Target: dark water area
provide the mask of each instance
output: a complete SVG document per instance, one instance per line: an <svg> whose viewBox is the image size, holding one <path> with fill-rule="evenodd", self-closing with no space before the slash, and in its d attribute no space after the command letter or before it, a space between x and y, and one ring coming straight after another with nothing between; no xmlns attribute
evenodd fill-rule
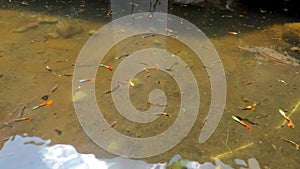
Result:
<svg viewBox="0 0 300 169"><path fill-rule="evenodd" d="M129 137L144 138L162 133L177 119L180 106L180 89L173 78L180 74L181 67L175 64L170 72L175 74L171 76L155 68L149 69L152 74L147 77L144 69L131 80L135 85L130 87L130 98L134 107L140 111L145 111L154 105L149 104L149 92L156 88L163 90L168 96L168 105L165 111L171 112L172 116L163 115L150 124L139 124L126 119L115 109L110 90L117 93L119 88L111 89L112 74L121 62L137 51L148 48L164 49L173 55L182 58L195 76L199 88L200 102L199 114L194 125L189 133L180 143L170 150L154 157L142 158L148 163L168 162L175 154L179 154L185 159L198 161L202 163L218 158L234 167L238 167L233 161L237 158L243 159L256 158L262 169L272 169L281 168L292 169L300 167L299 148L300 140L298 136L300 120L299 116L300 110L300 68L299 64L300 54L300 21L295 5L291 7L278 3L270 9L268 4L273 2L243 1L232 2L229 10L220 5L208 2L195 5L176 4L154 1L130 2L113 6L110 1L5 1L1 0L0 5L0 123L0 143L2 144L13 135L27 135L52 140L52 144L71 144L81 153L93 153L99 158L111 158L115 156L95 144L83 130L73 106L73 101L84 100L85 94L78 88L78 97L74 98L74 86L72 87L72 77L77 58L85 43L97 30L113 20L125 15L138 12L147 12L150 19L153 12L167 12L189 21L202 30L212 43L218 53L225 71L227 95L223 116L214 134L204 144L199 144L198 138L204 124L210 104L211 92L210 80L205 66L189 48L176 40L176 33L166 29L170 33L171 37L145 34L131 37L116 45L104 55L103 63L113 66L113 72L101 67L95 76L97 102L103 113L107 123L112 124L113 129ZM45 95L54 101L52 105L31 109L46 101L40 98ZM253 129L249 132L246 127L235 121L232 116L238 117ZM288 127L288 122L278 109L282 109L295 128ZM127 77L122 77L120 85L130 85ZM21 117L32 117L33 120L15 121ZM195 37L189 37L192 43ZM123 29L117 33L124 33ZM111 146L116 149L121 147Z"/></svg>

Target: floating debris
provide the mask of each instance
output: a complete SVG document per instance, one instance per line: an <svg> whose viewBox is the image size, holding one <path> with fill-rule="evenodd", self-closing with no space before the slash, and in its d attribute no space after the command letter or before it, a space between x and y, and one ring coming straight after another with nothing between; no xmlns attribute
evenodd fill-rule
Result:
<svg viewBox="0 0 300 169"><path fill-rule="evenodd" d="M283 64L295 66L299 66L300 64L299 60L288 55L287 53L283 54L279 53L272 49L265 47L255 47L243 46L239 46L239 49L249 51L247 52L258 54L263 57L265 61L272 61Z"/></svg>
<svg viewBox="0 0 300 169"><path fill-rule="evenodd" d="M103 92L104 94L108 94L113 92L117 90L120 86L120 84L118 84L115 86L110 90Z"/></svg>
<svg viewBox="0 0 300 169"><path fill-rule="evenodd" d="M74 94L75 93L80 90L81 86L79 86L74 90Z"/></svg>
<svg viewBox="0 0 300 169"><path fill-rule="evenodd" d="M57 135L61 135L62 133L62 131L58 129L53 130L55 131Z"/></svg>
<svg viewBox="0 0 300 169"><path fill-rule="evenodd" d="M25 105L22 105L20 109L19 107L17 111L18 113L17 117L20 118L23 116L25 110L28 106L28 104L23 104Z"/></svg>
<svg viewBox="0 0 300 169"><path fill-rule="evenodd" d="M56 84L49 90L48 94L45 95L41 97L41 99L46 100L48 100L50 94L51 94L56 91L59 85L57 84Z"/></svg>
<svg viewBox="0 0 300 169"><path fill-rule="evenodd" d="M228 151L224 153L217 155L213 157L210 158L212 159L219 159L223 158L228 157L233 154L233 153L250 147L255 143L251 142L251 143L244 145L241 146L233 150Z"/></svg>
<svg viewBox="0 0 300 169"><path fill-rule="evenodd" d="M179 64L180 63L176 62L174 63L167 68L164 69L167 71L172 71L172 69L174 66Z"/></svg>

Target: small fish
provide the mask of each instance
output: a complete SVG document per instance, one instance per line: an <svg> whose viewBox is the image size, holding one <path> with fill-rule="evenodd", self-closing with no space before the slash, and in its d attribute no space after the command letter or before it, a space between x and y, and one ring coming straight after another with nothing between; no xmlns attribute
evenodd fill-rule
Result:
<svg viewBox="0 0 300 169"><path fill-rule="evenodd" d="M283 84L287 85L287 82L281 79L277 79L277 80L279 83L283 83Z"/></svg>
<svg viewBox="0 0 300 169"><path fill-rule="evenodd" d="M31 121L32 119L32 117L24 117L22 118L18 118L13 120L13 122L17 122L29 120Z"/></svg>
<svg viewBox="0 0 300 169"><path fill-rule="evenodd" d="M249 102L249 100L247 98L243 97L241 97L241 100L245 102Z"/></svg>
<svg viewBox="0 0 300 169"><path fill-rule="evenodd" d="M130 85L130 86L134 87L135 85L132 81L131 79L127 78L126 77L126 81L128 81Z"/></svg>
<svg viewBox="0 0 300 169"><path fill-rule="evenodd" d="M80 90L81 86L79 86L74 90L74 94L75 93Z"/></svg>
<svg viewBox="0 0 300 169"><path fill-rule="evenodd" d="M49 100L49 101L44 102L36 106L32 107L33 110L40 108L40 107L52 105L54 101L53 100Z"/></svg>
<svg viewBox="0 0 300 169"><path fill-rule="evenodd" d="M257 103L252 103L254 104L244 107L246 108L240 108L243 110L248 110L252 111L255 110Z"/></svg>
<svg viewBox="0 0 300 169"><path fill-rule="evenodd" d="M150 77L151 75L151 73L148 69L144 68L144 70L147 74L146 77Z"/></svg>
<svg viewBox="0 0 300 169"><path fill-rule="evenodd" d="M113 70L113 67L111 66L106 65L102 64L99 64L100 67L103 67L111 71Z"/></svg>
<svg viewBox="0 0 300 169"><path fill-rule="evenodd" d="M102 132L110 128L112 128L119 122L117 121L113 121L113 122L109 124L108 128L106 128L102 129Z"/></svg>
<svg viewBox="0 0 300 169"><path fill-rule="evenodd" d="M172 116L170 113L162 112L155 114L158 115L163 115L168 117L171 118Z"/></svg>
<svg viewBox="0 0 300 169"><path fill-rule="evenodd" d="M146 108L151 108L152 107L152 103L148 102L147 102L146 106L148 107Z"/></svg>
<svg viewBox="0 0 300 169"><path fill-rule="evenodd" d="M229 35L238 35L238 33L236 32L228 32Z"/></svg>
<svg viewBox="0 0 300 169"><path fill-rule="evenodd" d="M96 78L86 78L88 79L83 79L79 80L80 83L87 82L95 81L93 80Z"/></svg>
<svg viewBox="0 0 300 169"><path fill-rule="evenodd" d="M170 29L166 27L165 30L166 31L169 33L173 33L173 30Z"/></svg>
<svg viewBox="0 0 300 169"><path fill-rule="evenodd" d="M164 69L167 71L172 71L172 69L174 66L179 64L180 63L176 62L174 63L167 68Z"/></svg>
<svg viewBox="0 0 300 169"><path fill-rule="evenodd" d="M107 10L106 16L111 16L112 11L110 9L108 12Z"/></svg>
<svg viewBox="0 0 300 169"><path fill-rule="evenodd" d="M287 120L288 124L288 125L290 128L294 128L295 126L292 121L291 119L290 121L290 118L286 116L285 112L281 109L278 110L281 115Z"/></svg>
<svg viewBox="0 0 300 169"><path fill-rule="evenodd" d="M272 38L272 40L282 41L282 38L280 37L276 37Z"/></svg>
<svg viewBox="0 0 300 169"><path fill-rule="evenodd" d="M56 71L54 71L51 67L47 65L46 68L46 70L50 72L54 75L56 76L57 75Z"/></svg>
<svg viewBox="0 0 300 169"><path fill-rule="evenodd" d="M161 69L159 65L158 64L155 68L155 70L160 70Z"/></svg>
<svg viewBox="0 0 300 169"><path fill-rule="evenodd" d="M251 131L253 129L250 127L251 126L241 120L237 117L236 116L232 116L232 119L239 123L248 129L248 131Z"/></svg>
<svg viewBox="0 0 300 169"><path fill-rule="evenodd" d="M257 80L252 80L250 81L244 82L245 85L250 85L257 82L255 81Z"/></svg>
<svg viewBox="0 0 300 169"><path fill-rule="evenodd" d="M117 56L115 58L116 60L121 59L121 58L129 56L129 54L123 54L125 55Z"/></svg>

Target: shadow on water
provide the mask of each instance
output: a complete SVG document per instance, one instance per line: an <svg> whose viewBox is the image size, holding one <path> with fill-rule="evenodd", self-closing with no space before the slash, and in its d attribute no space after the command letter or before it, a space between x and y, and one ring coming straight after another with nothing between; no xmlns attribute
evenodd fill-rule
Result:
<svg viewBox="0 0 300 169"><path fill-rule="evenodd" d="M152 36L145 38L138 36L130 38L117 45L104 58L105 63L115 65L115 57L131 53L136 50L149 47L164 47L183 58L196 76L201 96L200 112L193 128L184 140L168 152L144 160L154 163L168 161L176 154L180 154L184 158L201 162L209 161L216 156L232 166L235 158L247 159L255 156L263 168L299 168L299 153L294 144L300 143L298 136L300 119L298 118L300 101L299 93L300 71L299 66L281 63L273 59L256 56L266 54L266 50L255 48L255 52L249 47L266 47L281 53L287 53L292 56L299 59L299 42L282 38L286 23L299 22L296 18L283 16L277 13L263 10L257 11L249 10L238 3L232 6L236 11L221 10L210 4L196 6L168 4L168 12L188 20L197 26L209 37L219 54L225 70L227 83L227 99L224 114L219 126L212 137L206 142L202 144L198 143L199 134L209 107L211 94L206 69L200 61L196 59L192 52L181 44L169 38L158 36ZM1 8L0 13L0 85L1 128L0 139L4 140L10 136L24 133L46 139L51 139L53 144L61 143L74 145L79 152L86 153L93 153L98 157L110 158L114 156L94 144L83 131L74 111L72 100L71 86L73 67L81 48L94 31L111 21L113 15L129 13L133 6L128 7L129 11L111 11L109 1L100 1L96 2L88 1L77 2L73 1L59 1L55 3L44 1L10 1L0 1ZM113 128L124 134L133 137L145 137L158 134L168 128L174 121L177 116L179 91L172 77L153 71L151 77L146 78L144 72L137 75L137 84L142 84L135 89L131 91L131 98L134 106L141 111L147 110L148 91L155 85L164 90L171 96L166 110L173 113L171 118L163 116L150 125L136 124L122 118L115 109L111 108L113 104L109 94L102 94L110 87L111 73L101 69L97 71L96 90L99 107L103 108L104 116L108 122L119 121ZM49 100L54 100L53 105L42 107L36 110L30 108L45 101L39 98L45 95L49 95ZM296 126L292 129L288 127L282 115L278 112L279 108L283 109ZM250 132L231 118L237 115L253 128ZM33 117L31 121L14 122L15 119L21 117ZM246 47L245 51L238 47ZM133 4L136 9L140 7Z"/></svg>

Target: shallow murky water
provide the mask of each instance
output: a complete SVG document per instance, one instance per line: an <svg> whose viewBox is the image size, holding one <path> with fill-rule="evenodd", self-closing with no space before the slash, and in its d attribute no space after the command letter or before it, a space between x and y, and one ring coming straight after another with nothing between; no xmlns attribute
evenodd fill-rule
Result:
<svg viewBox="0 0 300 169"><path fill-rule="evenodd" d="M143 159L149 162L158 162L169 161L175 154L179 154L186 159L198 161L202 163L216 157L233 166L233 160L237 158L246 159L254 157L258 160L262 168L299 168L300 162L299 150L289 140L299 144L300 140L297 136L299 132L300 78L300 67L281 63L269 59L256 57L260 53L253 53L240 49L239 46L247 46L266 47L282 53L287 52L292 56L299 59L299 51L291 51L290 48L297 45L274 39L282 35L283 24L298 21L292 18L285 18L274 14L254 12L229 11L191 6L169 6L169 12L188 20L200 28L210 39L218 52L226 73L227 89L227 98L223 117L216 131L208 141L202 144L198 144L198 138L205 118L208 111L211 97L209 79L206 69L201 62L188 48L170 37L141 35L126 39L112 49L105 57L103 63L116 67L122 59L127 59L124 55L153 46L167 50L171 53L175 53L184 60L195 76L199 87L201 97L200 112L192 129L186 137L176 146L167 152L160 155ZM50 14L33 10L29 11L18 9L0 9L0 87L0 97L1 115L0 124L3 124L0 135L2 142L12 135L27 133L29 135L52 140L52 144L60 143L74 145L80 153L93 153L100 158L110 158L114 156L99 147L84 133L74 111L72 100L72 76L74 65L81 48L90 37L89 32L97 30L112 18L106 15L108 10L103 9L101 15L95 17L95 13L82 17L74 15ZM114 129L128 136L135 137L149 137L163 132L175 121L178 114L180 98L180 91L173 78L160 70L150 69L152 75L147 78L147 73L143 71L138 74L133 81L137 86L130 88L130 97L133 105L142 112L149 109L148 98L149 92L155 88L162 89L168 97L168 105L165 112L171 112L171 117L162 116L152 123L148 124L132 123L121 116L113 106L110 93L104 94L110 89L112 73L104 69L99 69L96 78L96 98L105 118L108 123L117 121ZM30 108L43 102L41 97L47 94L55 102L51 105L34 110ZM296 126L290 129L282 115L278 112L279 108L283 109ZM241 117L253 129L249 132L244 126L232 120L232 115ZM31 121L11 122L18 117L24 107L23 117L33 117ZM255 110L241 110L256 103ZM58 83L58 87L54 92L49 94L49 90ZM171 70L177 74L178 69L175 64ZM45 70L48 65L53 71ZM119 60L114 58L123 55ZM39 21L38 27L33 25ZM237 32L231 35L227 32ZM124 76L123 82L127 83Z"/></svg>

